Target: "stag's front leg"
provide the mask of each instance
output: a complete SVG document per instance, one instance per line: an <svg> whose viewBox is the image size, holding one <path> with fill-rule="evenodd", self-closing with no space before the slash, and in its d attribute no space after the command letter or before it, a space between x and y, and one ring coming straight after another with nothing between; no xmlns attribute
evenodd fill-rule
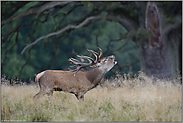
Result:
<svg viewBox="0 0 183 123"><path fill-rule="evenodd" d="M46 91L43 89L39 89L41 90L33 97L34 100L40 98L38 97L42 96L46 94Z"/></svg>
<svg viewBox="0 0 183 123"><path fill-rule="evenodd" d="M53 99L53 90L51 90L46 94L48 95L48 99L51 100Z"/></svg>

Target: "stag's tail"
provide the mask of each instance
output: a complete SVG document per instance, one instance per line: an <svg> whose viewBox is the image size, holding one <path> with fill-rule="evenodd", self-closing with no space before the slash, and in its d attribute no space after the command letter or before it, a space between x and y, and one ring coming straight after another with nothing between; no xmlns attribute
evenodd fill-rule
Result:
<svg viewBox="0 0 183 123"><path fill-rule="evenodd" d="M38 82L40 78L45 72L45 71L42 72L36 75L35 80L35 82Z"/></svg>

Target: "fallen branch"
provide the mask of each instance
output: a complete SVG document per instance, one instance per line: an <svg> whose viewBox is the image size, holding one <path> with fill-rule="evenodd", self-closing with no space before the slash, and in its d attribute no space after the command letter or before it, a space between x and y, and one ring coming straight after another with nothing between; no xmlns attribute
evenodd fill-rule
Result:
<svg viewBox="0 0 183 123"><path fill-rule="evenodd" d="M81 28L82 27L90 21L96 19L101 19L106 17L104 16L92 16L87 18L84 20L84 21L77 25L76 26L72 25L67 26L59 31L57 32L49 33L48 35L44 36L41 37L34 41L33 43L29 44L25 47L24 48L21 53L22 55L24 53L27 48L34 45L43 39L56 35L60 34L70 29L74 29Z"/></svg>

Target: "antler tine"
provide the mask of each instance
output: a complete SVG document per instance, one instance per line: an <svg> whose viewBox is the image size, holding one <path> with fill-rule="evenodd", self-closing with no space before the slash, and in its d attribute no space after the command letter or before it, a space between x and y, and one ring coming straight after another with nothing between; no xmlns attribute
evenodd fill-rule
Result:
<svg viewBox="0 0 183 123"><path fill-rule="evenodd" d="M97 47L100 51L100 55L98 55L98 53L92 50L88 50L87 48L87 50L91 53L96 57L95 63L97 63L101 57L103 53L102 54L102 50L98 47Z"/></svg>
<svg viewBox="0 0 183 123"><path fill-rule="evenodd" d="M98 59L98 53L95 52L95 51L87 49L87 50L95 56L96 60L95 59L94 63L97 63Z"/></svg>
<svg viewBox="0 0 183 123"><path fill-rule="evenodd" d="M81 56L77 55L77 57L88 60L90 63L94 63L94 62L93 58L86 56Z"/></svg>
<svg viewBox="0 0 183 123"><path fill-rule="evenodd" d="M69 68L69 70L75 73L73 73L74 75L75 77L75 74L83 67L81 66L77 66L77 68L73 69L73 70ZM75 71L76 72L74 72L74 71Z"/></svg>
<svg viewBox="0 0 183 123"><path fill-rule="evenodd" d="M73 58L69 58L68 62L69 61L73 63L73 64L77 65L81 63L79 60Z"/></svg>
<svg viewBox="0 0 183 123"><path fill-rule="evenodd" d="M100 51L99 59L102 57L103 53L102 49L98 47L97 47Z"/></svg>
<svg viewBox="0 0 183 123"><path fill-rule="evenodd" d="M76 67L78 65L74 65L72 66L68 66L71 67Z"/></svg>
<svg viewBox="0 0 183 123"><path fill-rule="evenodd" d="M72 58L70 58L69 61L81 62L79 60Z"/></svg>
<svg viewBox="0 0 183 123"><path fill-rule="evenodd" d="M75 69L73 70L76 72L73 73L75 77L75 74L83 67L79 66Z"/></svg>
<svg viewBox="0 0 183 123"><path fill-rule="evenodd" d="M72 67L76 67L76 68L72 70L70 69L68 70L72 71L76 71L72 74L74 74L74 77L76 73L82 68L90 66L94 64L95 63L93 59L90 57L85 56L81 56L77 55L77 57L85 59L89 61L89 63L83 63L76 59L72 58L69 59L70 62L73 62L71 63L75 65L71 66Z"/></svg>
<svg viewBox="0 0 183 123"><path fill-rule="evenodd" d="M91 66L98 63L98 62L102 56L103 54L102 50L98 47L97 47L100 51L100 55L98 55L98 53L92 50L86 49L96 57L95 62L93 58L86 56L81 56L77 55L77 57L79 57L81 59L85 59L89 61L89 63L84 63L79 61L79 60L72 58L69 59L70 62L73 62L71 63L75 65L70 67L77 67L74 69L70 71L76 71L72 74L74 74L74 77L76 73L82 68L86 67Z"/></svg>
<svg viewBox="0 0 183 123"><path fill-rule="evenodd" d="M89 59L85 57L82 58L89 60L88 61L90 62L88 63L82 63L79 61L73 58L70 58L69 61L73 63L71 64L77 65L75 66L87 67L93 65L94 63L92 58L90 59ZM82 57L82 56L81 55L81 57Z"/></svg>
<svg viewBox="0 0 183 123"><path fill-rule="evenodd" d="M95 53L98 57L98 53L92 50L87 49L90 53Z"/></svg>

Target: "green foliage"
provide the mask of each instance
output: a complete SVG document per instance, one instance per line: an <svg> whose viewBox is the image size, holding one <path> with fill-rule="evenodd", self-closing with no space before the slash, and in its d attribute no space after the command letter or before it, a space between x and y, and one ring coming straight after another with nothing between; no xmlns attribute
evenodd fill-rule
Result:
<svg viewBox="0 0 183 123"><path fill-rule="evenodd" d="M50 69L58 69L67 70L70 65L67 58L76 57L76 54L93 56L88 53L86 49L90 49L97 50L97 46L101 47L104 52L104 57L110 55L114 54L118 63L111 71L107 73L106 78L114 74L116 70L126 74L132 67L131 71L134 75L140 68L140 53L136 44L131 40L134 38L140 38L141 40L140 45L147 46L144 42L148 37L150 35L145 30L141 29L128 34L125 28L115 21L108 21L103 19L90 21L87 25L81 28L69 30L61 34L44 39L39 42L32 47L28 48L26 52L22 55L20 54L23 48L40 37L59 30L69 25L77 25L83 21L86 17L98 15L105 16L113 13L114 16L123 14L124 17L131 18L135 21L138 21L137 11L134 7L133 2L92 2L84 1L80 2L74 2L63 6L59 8L55 7L45 11L38 15L32 15L23 17L6 24L2 26L1 31L2 38L1 49L1 55L2 73L10 77L16 77L28 80L29 78L34 79L35 75L43 70ZM35 8L50 2L39 2L37 1L31 2L3 1L1 5L2 11L2 19L3 21L11 17L22 13L33 8ZM168 10L172 7L174 3L168 2L157 2L158 6L162 7ZM21 22L17 32L13 29L19 25L19 22ZM175 13L179 14L179 11L174 9ZM175 2L176 5L179 4Z"/></svg>
<svg viewBox="0 0 183 123"><path fill-rule="evenodd" d="M8 18L18 11L19 9L28 3L30 2L25 2L11 1L2 1L1 4L1 11L2 17L1 15L2 19L3 20L4 20Z"/></svg>

